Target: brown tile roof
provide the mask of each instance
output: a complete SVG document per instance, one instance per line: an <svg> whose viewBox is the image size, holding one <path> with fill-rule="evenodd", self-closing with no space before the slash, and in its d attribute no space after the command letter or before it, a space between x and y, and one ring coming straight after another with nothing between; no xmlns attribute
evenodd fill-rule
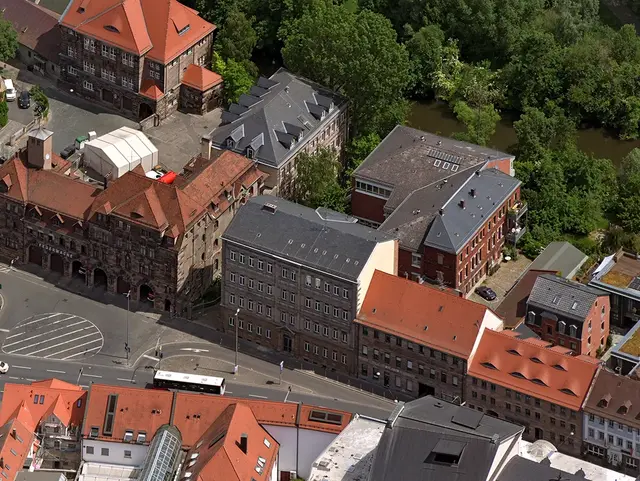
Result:
<svg viewBox="0 0 640 481"><path fill-rule="evenodd" d="M517 333L510 331L500 332L485 330L468 369L469 375L578 411L586 396L598 366L598 361L585 356L570 356L567 349L534 339L518 340Z"/></svg>
<svg viewBox="0 0 640 481"><path fill-rule="evenodd" d="M541 270L528 270L524 274L509 291L500 304L496 309L496 314L504 320L505 328L514 328L519 325L526 314L526 304L529 296L538 277L543 274L555 274L555 271Z"/></svg>
<svg viewBox="0 0 640 481"><path fill-rule="evenodd" d="M640 381L624 376L618 375L604 369L599 369L586 401L584 410L635 428L640 428Z"/></svg>
<svg viewBox="0 0 640 481"><path fill-rule="evenodd" d="M202 66L191 64L187 68L183 76L182 83L201 91L205 91L216 85L217 85L223 82L222 76Z"/></svg>
<svg viewBox="0 0 640 481"><path fill-rule="evenodd" d="M486 314L489 309L485 306L446 292L399 277L379 271L375 271L362 306L355 322L388 333L467 359L472 351L480 327Z"/></svg>
<svg viewBox="0 0 640 481"><path fill-rule="evenodd" d="M229 404L210 426L197 443L187 454L180 477L184 479L186 473L191 473L188 478L200 481L265 481L269 479L278 454L279 444L257 421L250 407L243 403ZM239 447L242 435L246 435L246 453Z"/></svg>
<svg viewBox="0 0 640 481"><path fill-rule="evenodd" d="M79 32L138 55L146 54L148 58L163 64L167 63L207 35L214 31L215 26L200 18L196 11L183 5L176 0L72 0L61 19L62 24Z"/></svg>
<svg viewBox="0 0 640 481"><path fill-rule="evenodd" d="M98 439L117 441L122 441L126 430L133 430L135 440L138 433L143 431L146 435L146 442L150 442L159 427L170 422L174 393L167 391L93 384L90 388L88 401L82 431L82 437L89 437L92 426L99 428ZM111 394L117 395L117 402L113 427L111 435L104 435L103 430L108 401Z"/></svg>
<svg viewBox="0 0 640 481"><path fill-rule="evenodd" d="M34 51L46 59L57 64L62 39L61 32L58 26L58 15L54 12L39 6L28 0L0 0L0 8L5 19L12 23L18 35L18 42Z"/></svg>

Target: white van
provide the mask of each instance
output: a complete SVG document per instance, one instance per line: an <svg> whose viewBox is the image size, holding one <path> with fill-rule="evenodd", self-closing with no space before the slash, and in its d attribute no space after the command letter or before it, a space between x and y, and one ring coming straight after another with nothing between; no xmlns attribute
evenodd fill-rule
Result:
<svg viewBox="0 0 640 481"><path fill-rule="evenodd" d="M5 93L5 97L7 101L15 101L17 97L17 94L12 81L11 79L4 79Z"/></svg>

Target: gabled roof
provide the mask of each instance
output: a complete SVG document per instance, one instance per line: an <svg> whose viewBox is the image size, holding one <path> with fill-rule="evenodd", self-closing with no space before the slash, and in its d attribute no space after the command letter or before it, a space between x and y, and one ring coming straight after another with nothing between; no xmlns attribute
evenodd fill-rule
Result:
<svg viewBox="0 0 640 481"><path fill-rule="evenodd" d="M61 32L57 25L59 19L57 14L28 0L0 0L0 9L5 20L10 21L17 33L19 43L29 48L46 59L56 64L59 62L58 55L62 41Z"/></svg>
<svg viewBox="0 0 640 481"><path fill-rule="evenodd" d="M449 198L441 211L434 220L426 236L424 244L448 252L457 254L477 233L479 228L491 218L508 198L512 195L521 184L519 180L496 169L476 170L453 196Z"/></svg>
<svg viewBox="0 0 640 481"><path fill-rule="evenodd" d="M6 473L8 480L14 480L18 472L22 471L26 459L29 454L35 439L34 432L16 418L12 418L5 423L0 428L0 456L4 463L2 471Z"/></svg>
<svg viewBox="0 0 640 481"><path fill-rule="evenodd" d="M549 343L534 339L520 340L513 331L500 332L485 330L468 370L469 375L481 379L578 411L585 398L598 367L599 361L586 356L571 356L568 350L553 346Z"/></svg>
<svg viewBox="0 0 640 481"><path fill-rule="evenodd" d="M584 321L587 317L592 307L599 297L609 295L604 292L592 287L551 274L544 274L537 277L534 285L528 300L528 304L545 310L549 312L559 314L575 320Z"/></svg>
<svg viewBox="0 0 640 481"><path fill-rule="evenodd" d="M486 306L440 290L376 270L370 284L362 306L355 322L456 356L467 359L471 353L486 314L489 310Z"/></svg>
<svg viewBox="0 0 640 481"><path fill-rule="evenodd" d="M139 90L139 94L153 100L157 100L161 99L164 95L163 91L159 87L154 80L150 79L143 80Z"/></svg>
<svg viewBox="0 0 640 481"><path fill-rule="evenodd" d="M184 479L189 472L188 479L203 481L263 481L269 480L278 455L279 445L275 439L259 424L249 406L239 403L229 405L210 426L197 443L187 454L180 477ZM246 453L241 446L244 438L246 445Z"/></svg>
<svg viewBox="0 0 640 481"><path fill-rule="evenodd" d="M312 266L323 271L352 280L357 279L377 244L392 240L389 236L358 224L354 218L323 208L313 209L275 197L267 196L258 196L251 199L239 209L223 235L223 240L241 243L245 246L259 249L290 260Z"/></svg>
<svg viewBox="0 0 640 481"><path fill-rule="evenodd" d="M497 456L501 456L499 449L501 443L521 434L524 428L520 426L482 414L469 408L448 403L431 396L427 396L403 405L398 405L387 421L387 426L375 453L369 481L411 480L432 481L454 480L459 481L485 481Z"/></svg>
<svg viewBox="0 0 640 481"><path fill-rule="evenodd" d="M256 161L272 167L278 167L290 157L298 145L302 144L324 125L332 112L344 105L345 99L321 86L281 68L268 79L261 77L249 93L241 96L237 104L233 104L222 115L222 125L215 129L205 138L210 139L213 145L244 154L249 146L254 149ZM230 137L234 141L232 146L227 141Z"/></svg>
<svg viewBox="0 0 640 481"><path fill-rule="evenodd" d="M196 11L183 5L176 0L71 0L60 20L61 24L83 34L137 55L143 55L164 65L210 33L215 29L214 25L199 17Z"/></svg>
<svg viewBox="0 0 640 481"><path fill-rule="evenodd" d="M385 206L385 210L392 211L414 190L443 181L460 172L482 169L490 162L503 159L513 159L514 156L496 150L441 136L398 124L354 172L354 177L371 181L392 188L392 193Z"/></svg>
<svg viewBox="0 0 640 481"><path fill-rule="evenodd" d="M202 66L194 64L192 64L187 67L182 79L182 84L192 87L200 91L205 91L223 82L222 76Z"/></svg>
<svg viewBox="0 0 640 481"><path fill-rule="evenodd" d="M584 410L629 426L640 428L640 381L628 377L615 374L603 368L598 371L584 406Z"/></svg>
<svg viewBox="0 0 640 481"><path fill-rule="evenodd" d="M535 259L528 269L541 270L552 270L559 273L563 278L572 279L584 263L589 257L567 241L556 241L549 244Z"/></svg>

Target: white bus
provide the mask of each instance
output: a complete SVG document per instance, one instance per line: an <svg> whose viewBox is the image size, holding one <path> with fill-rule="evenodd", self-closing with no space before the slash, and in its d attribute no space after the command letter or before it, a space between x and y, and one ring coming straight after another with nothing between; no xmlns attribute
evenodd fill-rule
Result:
<svg viewBox="0 0 640 481"><path fill-rule="evenodd" d="M220 377L213 377L190 374L176 372L157 370L154 376L153 385L157 388L171 389L201 392L223 395L225 391L225 379Z"/></svg>

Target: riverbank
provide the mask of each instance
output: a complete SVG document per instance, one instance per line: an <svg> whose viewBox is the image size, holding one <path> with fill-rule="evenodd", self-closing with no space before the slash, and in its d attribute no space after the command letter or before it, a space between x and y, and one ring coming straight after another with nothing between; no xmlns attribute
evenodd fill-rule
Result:
<svg viewBox="0 0 640 481"><path fill-rule="evenodd" d="M412 106L407 123L412 127L448 137L457 132L465 131L464 125L458 121L446 103L440 102L421 103L416 101ZM640 140L626 141L615 137L605 130L600 128L580 129L577 134L577 145L581 150L598 158L609 158L616 166L633 148L640 148ZM512 152L516 147L517 139L513 124L516 119L503 115L489 144L490 147L507 152Z"/></svg>

